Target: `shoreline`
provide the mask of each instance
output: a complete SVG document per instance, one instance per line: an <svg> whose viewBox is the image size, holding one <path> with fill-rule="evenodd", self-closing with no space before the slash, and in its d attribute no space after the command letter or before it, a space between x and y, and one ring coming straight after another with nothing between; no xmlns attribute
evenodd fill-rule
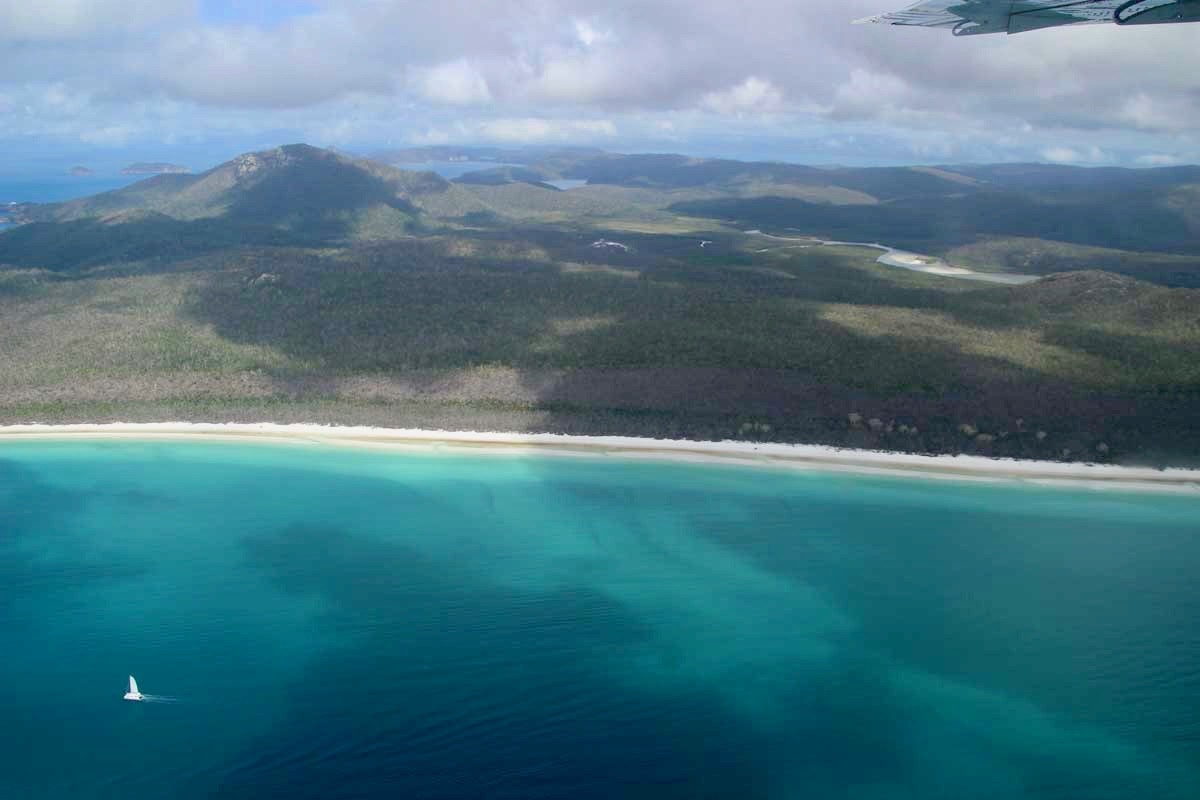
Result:
<svg viewBox="0 0 1200 800"><path fill-rule="evenodd" d="M255 441L393 450L458 451L480 454L529 454L619 458L779 468L799 470L963 480L1013 482L1059 486L1200 494L1200 470L994 459L980 456L923 455L842 449L826 446L728 441L701 441L535 433L467 432L308 424L163 422L53 425L35 424L0 426L0 443L24 440L118 439L141 440Z"/></svg>

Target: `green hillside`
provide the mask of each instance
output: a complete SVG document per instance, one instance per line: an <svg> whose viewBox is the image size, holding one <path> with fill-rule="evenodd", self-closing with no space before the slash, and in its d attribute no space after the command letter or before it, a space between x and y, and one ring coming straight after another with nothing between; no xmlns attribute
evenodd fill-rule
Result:
<svg viewBox="0 0 1200 800"><path fill-rule="evenodd" d="M713 219L740 230L755 228L834 239L872 241L949 258L984 271L1022 271L1037 274L1068 270L1109 269L1167 285L1200 286L1195 260L1200 254L1200 166L1150 169L1088 168L1031 164L877 168L819 168L768 162L755 163L664 154L632 155L559 152L552 159L470 173L457 180L510 218L561 220L576 214L614 219L622 217L611 201L625 201L656 218L690 216L711 224ZM548 179L585 179L587 185L553 201L531 189Z"/></svg>
<svg viewBox="0 0 1200 800"><path fill-rule="evenodd" d="M843 240L869 240L944 257L984 271L1010 270L1039 273L1103 268L1174 286L1198 286L1200 278L1190 258L1200 257L1200 169L1187 167L1146 170L1094 169L1040 165L877 168L823 168L666 155L623 155L554 148L481 152L479 156L523 158L532 163L468 173L454 182L300 144L238 157L199 175L161 175L119 190L71 202L22 209L23 217L41 223L76 223L55 230L33 228L0 240L0 263L59 268L123 259L160 258L206 252L237 243L310 245L382 240L463 226L502 229L512 224L595 225L641 230L762 229ZM565 177L588 181L584 187L561 192L543 181ZM470 150L406 151L392 155L465 157Z"/></svg>
<svg viewBox="0 0 1200 800"><path fill-rule="evenodd" d="M1200 255L1191 256L1129 251L1022 237L998 237L981 239L974 243L953 248L944 254L951 263L983 271L1001 271L1039 275L1083 269L1099 270L1129 275L1143 280L1168 286L1200 287Z"/></svg>
<svg viewBox="0 0 1200 800"><path fill-rule="evenodd" d="M411 234L441 220L488 212L488 207L463 187L448 182L433 173L409 172L303 145L288 145L268 151L246 154L197 175L160 175L115 191L63 203L31 207L24 213L32 222L0 237L0 263L63 270L131 260L176 258L241 245L315 244L388 239Z"/></svg>
<svg viewBox="0 0 1200 800"><path fill-rule="evenodd" d="M680 202L669 208L679 214L722 220L741 229L756 228L838 240L880 242L912 251L948 257L970 251L972 264L989 271L1005 268L1008 258L985 262L985 254L996 251L979 246L994 239L1042 240L1059 254L1053 268L1060 270L1111 268L1178 286L1200 286L1200 273L1189 267L1200 254L1200 229L1153 197L1132 198L1128 207L1107 199L1088 197L1069 203L1058 199L995 191L964 195L926 198L898 203L838 206L782 197L734 198ZM1163 254L1190 255L1193 259L1168 259L1174 266L1166 270L1141 269L1139 252L1156 252L1151 258L1161 264ZM1097 248L1125 253L1119 258L1092 260Z"/></svg>
<svg viewBox="0 0 1200 800"><path fill-rule="evenodd" d="M103 216L134 209L157 212L177 220L223 218L334 237L352 228L357 215L391 208L398 226L409 224L425 213L443 216L480 210L480 205L465 190L430 172L411 172L305 145L288 145L271 150L245 154L198 175L162 175L110 192L64 203L39 207L30 215L37 221L66 221Z"/></svg>
<svg viewBox="0 0 1200 800"><path fill-rule="evenodd" d="M1068 175L1053 188L1032 189L1008 170L961 169L825 170L660 157L557 155L556 173L588 168L588 186L567 191L513 179L459 183L298 145L238 157L202 174L161 176L93 198L19 211L33 220L0 234L1 421L191 419L311 421L810 442L896 450L1149 463L1193 463L1200 446L1200 292L1172 286L1195 285L1196 257L1085 244L1190 241L1189 173ZM804 242L796 230L847 240L878 239L976 267L1047 274L1029 286L997 286L880 266L874 251ZM1143 210L1110 207L1122 186L1148 200ZM747 234L746 227L789 230L789 240Z"/></svg>

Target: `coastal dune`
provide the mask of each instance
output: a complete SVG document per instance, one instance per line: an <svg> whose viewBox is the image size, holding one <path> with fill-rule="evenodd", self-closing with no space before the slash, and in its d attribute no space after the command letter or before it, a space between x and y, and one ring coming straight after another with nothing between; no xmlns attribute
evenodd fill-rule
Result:
<svg viewBox="0 0 1200 800"><path fill-rule="evenodd" d="M529 454L702 462L763 467L966 480L1016 481L1089 487L1200 493L1200 470L995 459L976 456L932 456L832 448L824 446L724 441L708 442L627 437L404 429L306 424L162 422L55 425L33 424L0 426L0 454L5 443L31 439L232 440L405 450L468 451L474 454Z"/></svg>

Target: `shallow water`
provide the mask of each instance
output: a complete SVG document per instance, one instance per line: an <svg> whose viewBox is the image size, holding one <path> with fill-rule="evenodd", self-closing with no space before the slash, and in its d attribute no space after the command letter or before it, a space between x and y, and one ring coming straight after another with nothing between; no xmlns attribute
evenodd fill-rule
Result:
<svg viewBox="0 0 1200 800"><path fill-rule="evenodd" d="M734 797L739 798L1192 798L1200 796L1200 500L1194 498L589 459L382 453L301 445L19 442L0 446L0 798ZM138 705L120 700L131 671L144 691L179 701Z"/></svg>

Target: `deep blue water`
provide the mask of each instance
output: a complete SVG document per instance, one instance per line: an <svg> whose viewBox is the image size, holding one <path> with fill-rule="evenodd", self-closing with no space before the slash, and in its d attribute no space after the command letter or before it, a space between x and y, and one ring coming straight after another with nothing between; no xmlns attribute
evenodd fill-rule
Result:
<svg viewBox="0 0 1200 800"><path fill-rule="evenodd" d="M34 202L39 203L58 202L93 195L122 187L151 176L142 175L98 174L92 176L78 177L67 175L35 175L24 176L0 175L0 209L11 202Z"/></svg>
<svg viewBox="0 0 1200 800"><path fill-rule="evenodd" d="M585 459L378 453L300 445L19 442L0 444L0 798L739 798L1196 798L1200 790L1200 498ZM178 701L132 704L120 700L131 671L146 692Z"/></svg>

